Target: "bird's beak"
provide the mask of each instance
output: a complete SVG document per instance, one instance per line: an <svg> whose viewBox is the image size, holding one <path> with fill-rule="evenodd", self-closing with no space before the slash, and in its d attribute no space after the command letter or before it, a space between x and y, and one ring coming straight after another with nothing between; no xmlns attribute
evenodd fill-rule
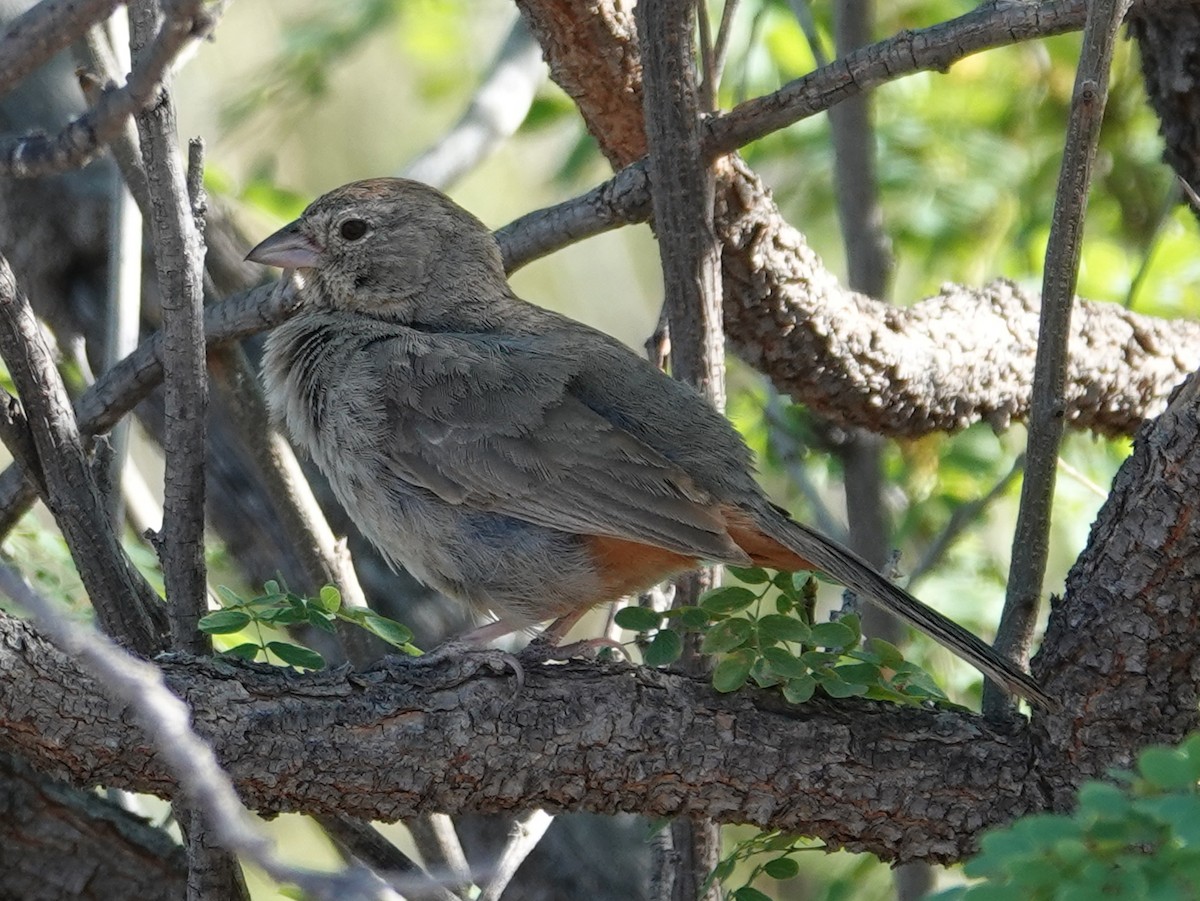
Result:
<svg viewBox="0 0 1200 901"><path fill-rule="evenodd" d="M254 247L244 258L248 261L288 269L312 268L317 266L322 248L302 232L297 221L285 226Z"/></svg>

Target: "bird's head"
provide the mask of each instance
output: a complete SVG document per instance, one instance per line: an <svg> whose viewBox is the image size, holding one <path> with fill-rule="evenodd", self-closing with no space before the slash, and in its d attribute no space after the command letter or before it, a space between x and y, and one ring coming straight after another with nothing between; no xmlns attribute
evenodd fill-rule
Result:
<svg viewBox="0 0 1200 901"><path fill-rule="evenodd" d="M305 301L321 308L351 311L402 322L453 320L468 312L462 306L486 305L491 298L507 295L508 289L498 245L484 224L432 186L399 178L380 178L351 183L317 198L298 218L257 245L245 258L250 261L300 271L306 282Z"/></svg>

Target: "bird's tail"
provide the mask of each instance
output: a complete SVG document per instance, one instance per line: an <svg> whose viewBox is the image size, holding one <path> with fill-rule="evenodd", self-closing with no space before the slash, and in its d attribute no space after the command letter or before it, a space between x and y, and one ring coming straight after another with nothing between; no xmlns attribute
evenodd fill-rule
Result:
<svg viewBox="0 0 1200 901"><path fill-rule="evenodd" d="M883 609L890 612L963 659L1008 690L1046 709L1056 709L1059 705L1044 692L1032 677L998 654L977 636L921 602L906 591L886 579L854 553L770 507L750 520L745 513L727 517L730 534L758 565L785 571L812 569L822 571Z"/></svg>

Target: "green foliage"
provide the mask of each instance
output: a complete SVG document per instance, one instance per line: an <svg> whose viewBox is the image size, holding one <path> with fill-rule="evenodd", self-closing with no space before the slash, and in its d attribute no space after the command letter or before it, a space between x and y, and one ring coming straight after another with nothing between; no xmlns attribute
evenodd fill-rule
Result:
<svg viewBox="0 0 1200 901"><path fill-rule="evenodd" d="M771 901L771 896L754 887L754 883L764 876L779 881L788 880L800 874L801 867L797 858L800 853L827 850L823 844L776 831L759 833L738 843L716 866L705 884L706 890L715 881L727 887L736 878L742 884L728 891L725 897L739 901ZM764 858L753 864L747 873L746 868L756 858Z"/></svg>
<svg viewBox="0 0 1200 901"><path fill-rule="evenodd" d="M698 606L677 608L661 615L645 608L627 607L616 614L617 625L644 635L653 632L643 656L647 665L664 666L680 658L685 633L701 634L700 652L719 657L711 680L716 691L735 692L750 681L762 688L778 688L789 702L799 704L809 700L818 688L833 699L858 696L906 704L947 700L929 676L886 641L873 638L863 644L857 615L846 615L833 622L813 623L816 579L812 574L769 573L759 568L730 568L729 572L745 584L720 587L702 594Z"/></svg>
<svg viewBox="0 0 1200 901"><path fill-rule="evenodd" d="M1077 811L1070 815L1035 814L983 836L980 853L963 867L967 875L984 880L972 886L961 886L936 895L937 901L1077 901L1110 898L1126 901L1185 901L1200 896L1200 734L1193 734L1177 748L1153 747L1141 752L1135 773L1115 773L1118 784L1092 781L1080 788Z"/></svg>
<svg viewBox="0 0 1200 901"><path fill-rule="evenodd" d="M227 647L222 653L248 660L262 659L268 662L273 658L298 668L314 670L326 666L323 657L316 651L290 642L265 638L263 632L290 626L309 626L333 634L337 620L356 624L407 654L416 655L421 652L411 644L412 633L407 627L365 608L343 606L340 592L333 586L324 586L316 598L310 599L282 589L275 581L265 583L263 594L247 600L224 586L217 588L222 608L206 615L199 622L200 629L209 635L246 637L247 631L256 637Z"/></svg>

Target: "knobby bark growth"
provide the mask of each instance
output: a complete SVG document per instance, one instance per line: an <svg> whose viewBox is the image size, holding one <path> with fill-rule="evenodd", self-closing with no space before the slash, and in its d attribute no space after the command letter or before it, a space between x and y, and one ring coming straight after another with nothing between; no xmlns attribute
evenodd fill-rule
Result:
<svg viewBox="0 0 1200 901"><path fill-rule="evenodd" d="M1078 782L1129 762L1146 742L1173 742L1196 727L1197 573L1200 526L1186 501L1200 489L1200 392L1189 385L1138 437L1051 618L1034 670L1064 709L999 724L968 713L898 709L860 702L814 703L795 709L757 691L717 697L700 679L621 666L569 665L532 673L514 701L509 677L448 664L419 671L389 662L366 671L307 675L179 655L159 660L167 682L192 707L198 731L213 747L247 804L266 812L292 810L394 821L424 812L505 812L534 808L708 818L799 831L890 860L956 860L971 852L982 829L1031 811L1067 808ZM987 421L1001 428L1026 411L1039 300L1002 281L977 290L955 287L902 311L841 288L797 231L783 220L762 183L745 164L732 157L719 170L713 228L720 243L724 318L734 349L819 413L887 435L911 435ZM0 614L0 749L73 786L103 785L176 797L177 783L160 753L95 679L25 622ZM645 155L638 49L632 19L607 0L518 0L552 67L619 174L612 185L570 208L536 217L503 235L511 263L536 253L538 228L562 227L571 235L649 216L650 183L636 162ZM1132 434L1200 358L1200 328L1081 302L1072 323L1067 399L1070 424L1105 434ZM866 73L949 65L944 33L997 43L1032 36L1026 16L1041 13L1042 34L1081 26L1083 2L983 6L957 32L904 35L884 50L869 48L767 101L709 122L714 142L751 114L796 116L796 96L815 105L872 83ZM1183 2L1135 10L1130 21L1173 166L1195 183L1196 89L1188 61L1200 58L1200 11ZM40 845L52 857L65 842L102 843L111 878L132 880L119 861L147 858L179 877L178 852L154 845L154 833L111 808L31 811L29 790L4 789L32 836L52 816L79 825ZM162 56L195 34L169 31L129 88L108 94L81 129L0 149L10 173L74 162L112 135L117 110L136 110L156 85ZM160 349L147 345L76 404L84 437L108 427L161 377ZM273 321L287 297L262 290L249 297L227 335L237 337ZM54 264L27 249L21 271L35 302L58 293ZM36 28L0 37L0 61L32 32L39 60L63 44L37 39ZM0 480L10 510L35 490L16 473ZM0 775L5 786L31 785L31 777L15 763ZM95 17L114 4L76 4L72 16ZM18 244L11 225L0 216L0 248ZM0 68L0 86L17 81L25 69ZM130 598L96 589L97 606ZM3 197L30 196L21 188L2 186Z"/></svg>

